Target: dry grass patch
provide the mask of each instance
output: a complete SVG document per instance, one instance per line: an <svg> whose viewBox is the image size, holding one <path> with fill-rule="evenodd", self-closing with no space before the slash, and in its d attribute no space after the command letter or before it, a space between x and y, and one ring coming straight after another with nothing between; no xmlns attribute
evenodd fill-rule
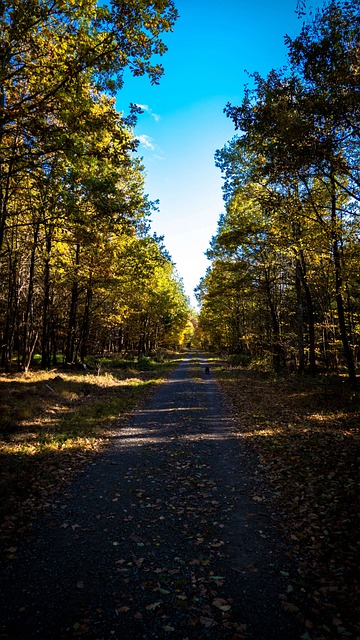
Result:
<svg viewBox="0 0 360 640"><path fill-rule="evenodd" d="M61 486L78 472L82 465L99 452L115 429L121 428L120 417L123 421L127 413L146 397L148 393L178 362L173 358L161 363L146 363L146 371L141 371L132 365L130 369L111 367L111 362L103 363L99 374L70 371L54 370L49 372L35 371L24 374L0 374L0 490L2 498L0 514L1 529L6 547L11 548L16 534L27 529L37 511L47 506Z"/></svg>

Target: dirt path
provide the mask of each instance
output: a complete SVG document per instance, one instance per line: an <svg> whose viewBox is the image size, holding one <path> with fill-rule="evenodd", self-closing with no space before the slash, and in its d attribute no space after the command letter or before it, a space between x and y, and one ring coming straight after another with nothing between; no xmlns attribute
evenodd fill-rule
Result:
<svg viewBox="0 0 360 640"><path fill-rule="evenodd" d="M59 497L51 513L37 522L29 538L18 551L15 559L3 570L0 579L2 609L0 639L5 640L88 638L92 640L173 638L180 639L252 638L256 640L297 640L301 634L301 627L292 613L284 609L290 574L280 537L269 511L255 499L256 458L243 440L236 435L218 386L211 375L205 374L203 358L193 355L184 360L153 396L147 407L136 412L124 428L119 428L107 453L90 466Z"/></svg>

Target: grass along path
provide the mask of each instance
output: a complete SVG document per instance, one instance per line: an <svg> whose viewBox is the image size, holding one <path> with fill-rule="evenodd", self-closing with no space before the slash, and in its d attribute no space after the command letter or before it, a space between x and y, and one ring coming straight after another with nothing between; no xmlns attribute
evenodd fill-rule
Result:
<svg viewBox="0 0 360 640"><path fill-rule="evenodd" d="M272 491L259 490L258 501L274 503L298 568L299 609L303 610L307 631L302 640L327 640L335 638L360 638L360 587L359 572L360 532L359 506L360 421L359 408L351 405L351 392L345 378L325 376L316 379L294 376L283 379L231 366L214 358L212 366L236 416L239 434L252 444L260 457L261 468Z"/></svg>
<svg viewBox="0 0 360 640"><path fill-rule="evenodd" d="M49 371L32 371L28 373L0 374L0 493L1 497L0 520L1 545L9 558L13 553L18 535L28 529L37 513L51 504L52 497L64 483L72 478L80 468L103 448L118 422L125 419L130 410L147 399L149 394L177 364L182 357L174 354L159 363L146 358L137 363L114 358L102 361L97 374L90 370L80 371L64 370L60 368Z"/></svg>

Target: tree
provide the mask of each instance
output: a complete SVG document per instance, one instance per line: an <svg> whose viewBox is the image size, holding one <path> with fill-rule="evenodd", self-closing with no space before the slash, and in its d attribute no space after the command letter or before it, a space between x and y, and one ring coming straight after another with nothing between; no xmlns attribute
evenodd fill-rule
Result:
<svg viewBox="0 0 360 640"><path fill-rule="evenodd" d="M137 144L132 132L139 108L131 104L128 117L117 112L113 95L123 84L126 67L135 75L147 74L152 83L158 83L163 71L158 59L167 50L162 40L162 33L172 30L177 14L172 0L144 4L141 0L117 1L101 6L96 1L46 0L6 0L0 7L1 48L0 65L0 267L4 277L0 289L0 320L3 350L3 365L8 368L15 352L19 367L28 368L35 348L41 349L43 367L56 363L58 351L62 352L67 361L84 360L89 348L95 345L103 347L107 325L102 316L120 296L114 285L123 286L114 276L120 251L133 242L139 246L147 241L147 217L154 207L144 192L143 166L132 156Z"/></svg>
<svg viewBox="0 0 360 640"><path fill-rule="evenodd" d="M89 94L86 102L82 98L82 87L90 84L93 94L100 91L113 92L122 86L124 70L128 65L134 75L147 74L153 83L157 83L163 72L162 65L152 62L153 55L162 55L166 50L160 34L172 29L177 16L172 0L153 3L113 1L110 5L101 6L94 0L85 0L85 2L33 0L7 0L1 3L0 16L1 49L0 64L0 252L2 247L9 211L9 197L12 183L16 176L30 170L37 157L68 147L70 143L68 132L85 125L88 105L93 101ZM131 125L138 110L133 104L127 124ZM40 149L38 143L40 137L42 143Z"/></svg>
<svg viewBox="0 0 360 640"><path fill-rule="evenodd" d="M241 133L236 145L241 150L240 158L251 157L251 176L253 180L264 180L280 194L291 194L289 202L296 200L301 207L287 206L287 213L297 245L297 299L301 302L301 286L305 292L309 313L312 305L307 275L308 271L304 258L304 221L309 215L309 205L313 208L310 217L319 224L319 230L327 229L330 240L333 265L335 297L339 329L350 379L355 387L356 381L354 359L348 336L348 326L344 292L347 285L344 279L346 252L342 251L345 228L352 224L355 230L356 224L354 200L358 183L358 165L357 161L359 112L357 96L359 87L358 66L358 42L360 30L358 3L330 2L311 24L305 24L300 35L294 42L286 38L290 51L291 75L274 71L264 80L255 73L255 89L246 91L241 107L227 105L226 112ZM236 171L237 181L242 174ZM312 369L316 365L312 356ZM323 201L327 192L327 204ZM230 162L230 177L233 166ZM319 184L321 193L318 198Z"/></svg>

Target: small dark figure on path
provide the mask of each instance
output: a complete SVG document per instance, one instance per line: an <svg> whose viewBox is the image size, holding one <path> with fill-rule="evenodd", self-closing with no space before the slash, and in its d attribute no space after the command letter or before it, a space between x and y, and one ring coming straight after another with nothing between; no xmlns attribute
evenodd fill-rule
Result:
<svg viewBox="0 0 360 640"><path fill-rule="evenodd" d="M206 366L205 369L205 374L210 374L210 371L209 366Z"/></svg>

